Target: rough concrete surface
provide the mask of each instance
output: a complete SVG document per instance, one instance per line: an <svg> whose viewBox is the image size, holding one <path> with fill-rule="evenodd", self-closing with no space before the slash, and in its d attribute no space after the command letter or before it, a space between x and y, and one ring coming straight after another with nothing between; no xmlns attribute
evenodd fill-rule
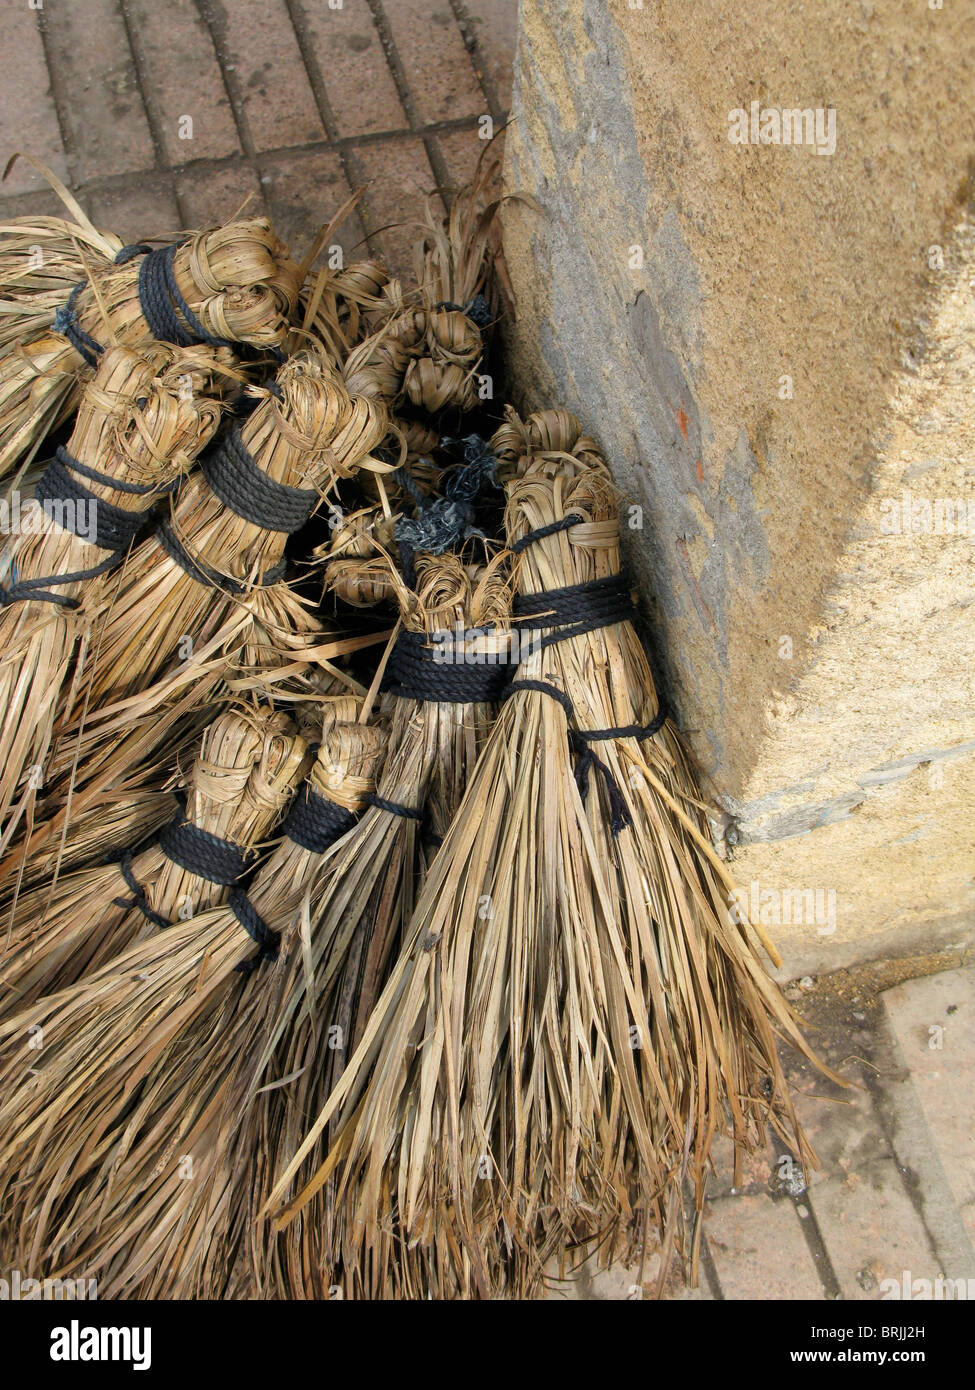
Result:
<svg viewBox="0 0 975 1390"><path fill-rule="evenodd" d="M975 636L975 442L970 403L975 364L971 163L975 38L963 10L829 2L816 8L694 0L680 7L587 0L524 0L507 150L507 190L531 193L537 206L512 200L506 211L506 249L518 316L508 335L515 382L525 405L565 403L602 442L631 504L626 531L665 691L726 805L741 878L770 891L768 926L784 946L823 969L880 951L919 922L941 932L973 918L972 813L975 796L975 688L970 654ZM835 114L835 153L821 156L811 145L731 143L731 112L801 107ZM771 898L803 890L832 891L837 911L828 935L808 913L792 921Z"/></svg>

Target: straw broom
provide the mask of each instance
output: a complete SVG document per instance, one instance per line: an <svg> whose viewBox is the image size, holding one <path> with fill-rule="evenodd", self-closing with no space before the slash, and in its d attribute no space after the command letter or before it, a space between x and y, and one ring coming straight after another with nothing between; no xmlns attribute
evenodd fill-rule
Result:
<svg viewBox="0 0 975 1390"><path fill-rule="evenodd" d="M155 843L136 854L123 854L118 862L84 870L23 894L0 924L6 946L0 958L0 1018L74 982L153 931L219 904L255 864L258 845L270 827L269 818L276 808L260 779L260 766L275 735L286 735L290 721L286 715L259 713L233 707L216 718L203 737L189 780L184 804Z"/></svg>
<svg viewBox="0 0 975 1390"><path fill-rule="evenodd" d="M421 810L432 835L450 820L491 723L490 703L505 683L509 580L500 557L480 572L468 569L456 555L419 556L416 603L399 587L406 633L391 663L390 750L374 806L317 875L311 893L311 918L287 961L261 1070L269 1089L261 1094L260 1140L248 1145L266 1155L266 1174L254 1169L253 1200L255 1213L350 1052L378 994L413 904L415 878L420 867L417 816ZM330 1194L324 1194L285 1237L277 1237L265 1224L255 1246L256 1272L264 1296L320 1297L336 1283L350 1296L385 1296L400 1281L411 1292L486 1279L481 1254L472 1260L449 1248L417 1263L392 1230L383 1232L383 1251L396 1249L397 1259L371 1260L343 1269L338 1262L336 1219ZM455 663L437 662L447 645L430 634L451 640ZM326 1049L328 1038L341 1037L342 1051ZM470 629L488 629L468 639Z"/></svg>
<svg viewBox="0 0 975 1390"><path fill-rule="evenodd" d="M810 1055L790 1011L761 969L754 930L729 922L727 877L709 844L701 800L675 732L667 724L651 736L657 704L647 663L626 616L612 623L604 588L585 592L583 631L525 654L512 691L417 905L406 946L348 1069L273 1194L275 1202L326 1124L334 1120L330 1159L281 1217L287 1225L335 1168L350 1214L370 1238L396 1219L415 1241L453 1225L459 1241L483 1242L501 1227L512 1235L520 1286L534 1287L546 1259L582 1239L613 1236L635 1209L653 1212L672 1236L682 1177L691 1176L699 1210L713 1134L729 1130L739 1152L757 1142L768 1119L793 1133L801 1155L810 1156L794 1116L774 1046L780 1035ZM545 620L545 591L611 578L618 567L618 529L606 465L569 416L550 414L531 420L538 457L517 459L509 499L509 539L524 552L519 583L535 625ZM585 758L594 745L603 765L588 772L612 791L583 800ZM567 701L579 766L574 771L563 699ZM639 728L640 737L605 738L601 731ZM476 910L484 899L492 906L486 924Z"/></svg>
<svg viewBox="0 0 975 1390"><path fill-rule="evenodd" d="M0 474L11 471L24 454L30 459L48 433L70 414L104 347L112 344L140 349L157 339L185 346L195 343L247 344L257 348L278 349L285 340L299 288L299 272L265 218L242 219L217 228L188 234L182 241L154 251L144 246L122 248L117 239L98 232L63 186L52 180L77 220L74 224L54 219L24 219L0 225ZM76 281L65 293L67 273Z"/></svg>
<svg viewBox="0 0 975 1390"><path fill-rule="evenodd" d="M86 390L71 439L45 473L39 496L21 512L21 531L6 542L0 560L0 812L4 845L24 805L33 801L44 774L60 694L67 684L73 659L82 665L89 631L82 600L110 570L117 569L135 533L142 527L154 500L172 487L216 429L221 405L199 392L210 383L215 360L210 349L182 351L159 346L142 355L118 348L105 354L96 377ZM19 794L21 801L11 823L10 814Z"/></svg>
<svg viewBox="0 0 975 1390"><path fill-rule="evenodd" d="M165 1049L145 1082L138 1123L116 1161L113 1190L101 1205L98 1223L88 1223L81 1243L72 1245L71 1263L98 1270L100 1285L111 1296L221 1296L231 1278L247 1212L239 1197L249 1184L248 1165L263 1162L260 1154L242 1146L243 1170L237 1166L235 1143L249 1070L246 1053L260 1047L268 993L275 984L265 969L242 994L214 992ZM285 838L260 870L249 892L252 903L272 930L288 926L306 895L317 864L331 852L329 846L347 839L375 784L375 769L386 748L386 732L370 722L361 701L342 696L322 703L321 746L305 790L282 827ZM226 911L208 916L226 930L234 927ZM186 1159L192 1162L192 1181L186 1181Z"/></svg>
<svg viewBox="0 0 975 1390"><path fill-rule="evenodd" d="M214 910L154 933L72 986L44 998L0 1023L0 1208L5 1212L18 1255L29 1269L99 1221L99 1201L111 1196L114 1169L136 1124L141 1087L164 1047L201 1008L217 983L228 984L237 966L252 967L273 950L273 938L255 915L246 894L232 894L233 911ZM264 751L254 770L251 793L272 818L280 814L300 776L306 753L305 741L272 716L266 723ZM201 925L215 918L223 923L223 933L208 932ZM257 958L245 948L250 934L258 944ZM43 1047L37 1048L37 1027L42 1030Z"/></svg>
<svg viewBox="0 0 975 1390"><path fill-rule="evenodd" d="M600 945L608 994L600 1017L611 1065L604 1073L601 1127L589 1162L606 1184L602 1206L585 1207L554 1172L548 1199L570 1232L559 1241L600 1237L605 1260L616 1253L606 1235L619 1202L623 1254L640 1248L654 1214L664 1243L664 1262L682 1227L681 1184L689 1186L694 1212L701 1213L714 1133L728 1133L734 1144L736 1182L740 1157L764 1143L767 1123L794 1146L802 1162L816 1162L795 1114L775 1045L780 1037L814 1061L791 1010L761 965L762 948L776 965L779 957L759 927L736 918L733 883L712 846L702 794L679 734L660 712L649 665L634 628L625 580L620 580L618 505L607 464L573 419L547 411L523 424L509 411L510 421L492 441L502 460L510 459L508 542L522 551L516 611L530 627L561 616L559 638L526 662L525 678L549 682L569 703L568 731L577 752L576 776L599 787L586 801L590 827L616 898L616 912ZM587 602L565 613L544 595L570 585ZM564 633L598 620L599 625L565 641ZM542 1171L542 1153L524 1169ZM691 1275L696 1282L696 1245L692 1247ZM585 764L593 754L600 760L586 774Z"/></svg>

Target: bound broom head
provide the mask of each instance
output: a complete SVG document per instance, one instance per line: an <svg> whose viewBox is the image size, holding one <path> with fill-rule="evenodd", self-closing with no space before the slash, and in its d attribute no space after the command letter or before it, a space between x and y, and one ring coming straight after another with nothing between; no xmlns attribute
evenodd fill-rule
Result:
<svg viewBox="0 0 975 1390"><path fill-rule="evenodd" d="M1 241L0 286L14 287L17 298L9 299L0 341L0 360L5 364L0 391L0 474L10 471L22 457L31 460L47 434L72 412L93 358L103 346L118 345L139 348L170 333L154 309L147 322L139 290L141 255L117 263L107 258L117 239L102 238L85 218L74 240L84 267L60 304L50 284L34 297L29 293L35 282L24 274L24 238L32 229L20 226L10 239L9 262L5 268ZM289 318L298 298L299 272L266 219L237 220L218 228L190 234L174 252L171 267L176 286L196 325L180 342L205 335L213 342L245 343L258 348L280 347L289 332ZM45 257L45 240L62 250L54 253L61 277L72 265L63 248L73 234L67 224L26 248L29 266L32 246ZM225 349L224 362L233 360Z"/></svg>
<svg viewBox="0 0 975 1390"><path fill-rule="evenodd" d="M235 882L256 864L260 845L278 808L275 796L268 795L263 769L274 734L289 736L291 725L287 716L234 707L218 715L203 737L186 784L185 803L164 839L135 854L129 845L120 863L78 872L42 886L16 900L4 926L8 945L3 957L4 1000L0 1001L0 1013L7 1013L74 982L132 944L178 918L184 920L224 900Z"/></svg>
<svg viewBox="0 0 975 1390"><path fill-rule="evenodd" d="M385 516L381 507L375 506L339 516L330 540L315 551L315 559L325 566L324 589L344 603L357 608L372 608L395 600L388 556L393 544L393 519Z"/></svg>
<svg viewBox="0 0 975 1390"><path fill-rule="evenodd" d="M399 1229L414 1253L449 1244L458 1288L531 1290L552 1255L564 1263L580 1243L598 1242L606 1258L645 1240L647 1226L657 1219L665 1233L664 1256L681 1228L680 1183L687 1174L699 1209L714 1133L728 1131L740 1153L758 1142L769 1119L810 1156L797 1125L775 1046L781 1036L810 1055L791 1012L760 966L756 931L729 919L728 877L709 841L703 801L673 726L642 735L658 709L649 667L626 615L589 629L580 610L578 635L523 651L513 697L504 707L420 895L399 959L351 1060L272 1196L272 1205L327 1131L329 1155L280 1218L285 1227L332 1177L345 1213L347 1261L356 1269L391 1262L387 1233ZM535 534L518 559L521 599L538 634L564 624L543 592L610 579L619 569L615 494L605 462L568 415L508 420L509 475L508 534L512 546ZM587 786L568 735L595 732L604 781L584 799Z"/></svg>
<svg viewBox="0 0 975 1390"><path fill-rule="evenodd" d="M132 1131L131 1098L150 1074L162 1048L204 1006L212 990L230 983L235 964L248 957L246 932L234 914L222 919L223 932L208 934L204 925L223 910L217 908L139 943L74 986L47 997L0 1024L3 1124L0 1151L0 1191L13 1234L14 1247L35 1269L67 1257L90 1231L89 1219L112 1188L112 1165L126 1150ZM251 715L262 734L261 755L253 770L252 791L271 817L280 817L291 797L306 757L306 743L273 712ZM35 1024L43 1029L44 1051L25 1050ZM102 1160L121 1146L103 1169Z"/></svg>
<svg viewBox="0 0 975 1390"><path fill-rule="evenodd" d="M427 217L415 246L415 284L393 279L384 286L379 306L368 315L375 331L352 351L344 367L347 381L395 406L405 403L436 416L448 409L469 410L478 403L477 369L484 356L498 307L493 272L497 254L497 200L488 201L492 170L484 164L472 184L456 195L447 219L440 218L435 210L437 199L429 199Z"/></svg>
<svg viewBox="0 0 975 1390"><path fill-rule="evenodd" d="M619 884L618 922L607 921L601 953L620 962L620 988L608 992L601 1027L611 1044L615 1076L604 1097L604 1114L626 1117L612 1144L603 1136L604 1154L615 1153L622 1165L612 1182L629 1196L619 1212L621 1249L631 1250L645 1240L645 1226L655 1213L664 1242L664 1260L681 1227L680 1177L686 1177L700 1212L714 1133L728 1133L734 1142L736 1182L740 1157L763 1144L770 1123L805 1162L815 1162L794 1110L775 1044L785 1039L818 1066L792 1011L763 969L762 951L781 963L760 927L736 913L733 883L710 838L707 806L692 760L672 722L661 720L650 667L624 603L618 619L534 655L519 674L553 684L570 703L569 734L599 734L584 745L598 756L602 777L588 804L590 826ZM610 582L620 571L618 505L602 455L565 414L547 413L522 423L511 415L505 430L511 442L507 527L510 544L543 531L519 556L521 602L540 630L547 624L545 591ZM611 1226L615 1198L602 1204L601 1225L589 1214L570 1222L573 1239L602 1237ZM569 1212L566 1195L552 1190L553 1205ZM602 1240L601 1255L611 1259L614 1241ZM574 617L585 622L585 605Z"/></svg>
<svg viewBox="0 0 975 1390"><path fill-rule="evenodd" d="M133 550L121 572L118 597L92 618L99 626L98 652L87 673L87 697L96 704L122 694L147 690L165 672L184 634L192 638L196 664L217 654L233 659L241 641L254 641L245 664L257 666L265 636L288 657L317 640L322 626L303 601L273 576L282 569L288 532L273 515L266 524L233 511L233 477L221 485L229 504L218 496L205 475L191 477L174 505L168 528L176 543L200 572L196 576L154 535ZM359 398L350 399L340 380L317 352L306 350L287 361L278 371L274 388L248 388L258 403L234 434L238 444L270 483L304 491L310 511L342 477L374 464L371 452L386 432L384 408ZM212 586L202 577L209 571L217 577Z"/></svg>

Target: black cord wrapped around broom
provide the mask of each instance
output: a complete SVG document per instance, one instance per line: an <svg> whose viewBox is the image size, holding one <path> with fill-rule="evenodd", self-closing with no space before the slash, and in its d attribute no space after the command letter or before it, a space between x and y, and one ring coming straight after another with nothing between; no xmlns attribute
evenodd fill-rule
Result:
<svg viewBox="0 0 975 1390"><path fill-rule="evenodd" d="M155 842L137 853L125 852L116 861L59 878L22 895L0 926L5 941L0 959L0 1018L76 981L151 932L217 905L256 868L258 849L278 809L277 796L268 794L262 771L276 727L284 735L291 725L285 714L268 714L234 706L218 715L204 734L180 809L160 830Z"/></svg>

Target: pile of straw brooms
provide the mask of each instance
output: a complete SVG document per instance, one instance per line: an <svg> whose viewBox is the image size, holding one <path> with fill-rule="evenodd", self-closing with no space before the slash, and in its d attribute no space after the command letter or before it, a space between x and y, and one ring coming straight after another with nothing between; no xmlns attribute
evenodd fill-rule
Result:
<svg viewBox="0 0 975 1390"><path fill-rule="evenodd" d="M813 1057L761 959L775 950L740 913L688 752L659 705L619 555L619 496L597 443L562 409L521 417L483 396L504 287L496 211L483 176L418 233L413 277L393 279L373 260L316 269L330 227L297 265L264 219L243 216L164 245L127 247L93 227L65 191L74 220L28 219L0 226L0 465L10 486L0 576L0 1262L51 1277L96 1277L101 1297L430 1298L533 1296L595 1252L601 1257L696 1271L706 1180L717 1135L732 1137L736 1162L774 1130L810 1162L777 1049L784 1042Z"/></svg>

